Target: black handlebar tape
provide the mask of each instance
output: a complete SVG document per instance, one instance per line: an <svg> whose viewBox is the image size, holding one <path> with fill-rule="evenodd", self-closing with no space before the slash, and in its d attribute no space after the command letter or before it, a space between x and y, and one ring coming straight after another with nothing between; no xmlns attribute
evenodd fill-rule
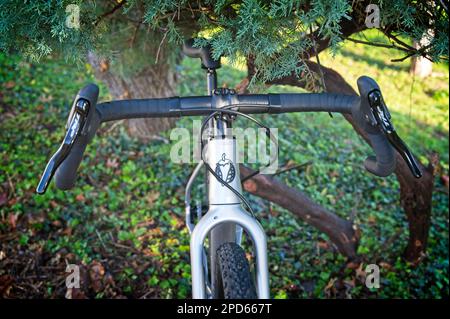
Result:
<svg viewBox="0 0 450 319"><path fill-rule="evenodd" d="M97 104L99 91L97 85L91 84L81 89L75 99L74 104L81 98L88 100L90 105L89 112L84 126L81 133L75 141L70 153L60 166L55 173L55 182L58 189L65 190L70 189L74 186L79 166L88 143L92 140L99 126L103 122L125 119L138 118L193 116L198 115L207 115L216 108L212 108L213 101L211 96L186 97L182 98L177 97L150 99L113 101ZM378 87L372 79L363 76L357 81L362 97L338 94L288 94L248 95L234 95L229 99L231 104L241 105L238 109L245 113L276 113L299 112L329 112L352 113L356 121L368 134L371 143L377 157L369 157L365 163L366 169L377 176L387 176L392 172L395 166L395 158L392 148L379 128L368 125L364 118L368 110L368 104L367 94L373 89Z"/></svg>
<svg viewBox="0 0 450 319"><path fill-rule="evenodd" d="M280 102L280 113L293 112L334 112L351 114L354 106L359 104L359 97L355 95L334 94L324 93L315 93L313 94L278 94L272 96L279 96ZM274 105L274 102L270 103Z"/></svg>
<svg viewBox="0 0 450 319"><path fill-rule="evenodd" d="M377 123L370 108L368 96L370 92L377 89L380 90L378 85L372 78L365 76L361 76L357 82L362 102L353 109L352 116L358 126L367 133L370 143L375 153L375 156L370 156L365 160L364 167L371 173L381 177L385 177L391 174L395 168L395 153L393 148Z"/></svg>
<svg viewBox="0 0 450 319"><path fill-rule="evenodd" d="M208 114L208 111L211 107L211 96L201 96L199 97L190 97L182 98L176 97L148 99L138 99L114 101L101 103L97 105L97 112L98 110L102 122L112 121L116 120L136 118L152 118L175 117L193 115L199 115ZM197 110L205 108L204 112ZM188 111L192 108L194 111L190 112Z"/></svg>
<svg viewBox="0 0 450 319"><path fill-rule="evenodd" d="M217 69L221 67L220 60L214 60L212 57L212 49L210 45L205 46L200 48L194 47L194 39L189 39L184 42L182 50L185 55L192 58L200 58L202 62L202 67L208 69Z"/></svg>
<svg viewBox="0 0 450 319"><path fill-rule="evenodd" d="M364 163L364 167L371 173L380 177L385 177L390 175L394 171L396 162L395 161L395 155L394 150L388 142L386 142L386 137L382 134L372 134L368 133L368 137L373 148L377 156L371 156L367 157Z"/></svg>
<svg viewBox="0 0 450 319"><path fill-rule="evenodd" d="M90 107L86 121L81 133L76 139L68 155L61 164L55 173L55 182L57 189L66 190L73 188L77 175L77 171L87 145L95 135L100 123L99 115L96 111L96 106L99 90L95 84L89 84L80 90L75 99L74 104L81 98L86 99L89 103Z"/></svg>
<svg viewBox="0 0 450 319"><path fill-rule="evenodd" d="M179 99L175 97L175 98L145 99L136 99L115 101L100 103L97 107L97 111L100 113L101 121L104 122L124 119L139 118L164 117L171 117L176 116L170 111L179 105Z"/></svg>
<svg viewBox="0 0 450 319"><path fill-rule="evenodd" d="M207 115L221 107L229 105L233 105L237 106L239 111L247 114L268 113L307 112L328 112L351 113L356 103L359 107L359 96L354 96L337 94L254 94L252 95L229 95L225 96L218 101L215 97L207 96L177 97L163 98L123 100L106 102L98 104L96 108L102 122L136 118L156 118Z"/></svg>

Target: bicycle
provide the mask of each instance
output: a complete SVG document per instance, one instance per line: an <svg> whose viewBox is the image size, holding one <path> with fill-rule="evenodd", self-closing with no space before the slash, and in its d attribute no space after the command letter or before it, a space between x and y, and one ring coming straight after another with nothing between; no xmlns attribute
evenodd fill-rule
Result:
<svg viewBox="0 0 450 319"><path fill-rule="evenodd" d="M208 96L178 97L112 101L97 104L99 89L95 84L89 84L80 90L74 100L66 126L66 134L60 147L50 159L36 189L38 194L44 194L53 176L57 189L66 190L74 187L78 168L88 143L92 140L101 123L125 119L194 116L204 116L200 136L202 147L201 160L195 168L186 185L185 202L185 219L190 235L190 249L192 280L192 296L197 299L210 298L269 298L269 282L266 235L260 223L254 218L252 210L242 193L239 167L236 161L236 137L227 133L238 116L246 118L265 128L269 136L271 131L248 114L277 114L295 112L335 112L352 115L359 127L366 132L376 156L367 157L364 163L366 170L377 176L384 177L390 175L396 166L394 149L398 151L415 177L420 178L422 174L416 161L406 145L397 134L391 121L391 116L384 101L378 84L371 78L363 76L357 80L360 96L320 93L274 94L260 94L238 95L233 89L217 88L217 69L221 67L220 61L212 58L210 47L196 48L192 39L184 43L183 52L189 57L201 59L201 66L206 72ZM201 214L194 224L191 202L191 191L193 183L204 166L206 170L206 181L208 193L208 209L206 214ZM253 280L241 242L243 229L247 232L253 243L256 274ZM202 137L207 126L210 130L206 138ZM209 237L209 251L205 247L205 240ZM256 171L242 180L251 178L260 171ZM227 166L226 176L221 170Z"/></svg>

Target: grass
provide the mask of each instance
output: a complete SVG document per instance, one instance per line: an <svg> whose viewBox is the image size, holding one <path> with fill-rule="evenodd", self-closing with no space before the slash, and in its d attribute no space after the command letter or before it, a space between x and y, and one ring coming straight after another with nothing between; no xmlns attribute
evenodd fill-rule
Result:
<svg viewBox="0 0 450 319"><path fill-rule="evenodd" d="M73 67L57 59L49 59L39 64L30 64L17 57L0 54L0 153L0 256L0 280L13 279L7 294L11 297L63 297L66 292L64 281L66 262L80 265L89 274L100 266L104 271L100 281L88 276L84 293L91 297L137 297L184 298L190 296L189 237L184 224L184 186L193 165L171 163L169 156L171 145L159 140L144 144L128 136L120 125L110 133L105 126L87 149L76 188L62 193L52 185L44 196L34 195L36 184L50 154L60 143L67 114L72 98L81 86L89 82L100 84L102 99L108 99L107 89L95 80L89 66ZM331 249L325 236L279 207L250 196L251 201L268 236L271 283L271 296L277 298L328 298L332 297L373 298L433 298L448 297L448 196L437 175L433 203L433 217L427 256L419 266L413 267L400 258L407 241L407 222L399 204L398 183L394 176L382 180L366 173L361 164L371 150L355 133L341 116L330 117L326 114L290 114L274 117L258 116L265 124L279 128L280 165L292 160L297 163L314 162L308 169L279 176L284 182L307 193L311 198L345 218L356 210L356 222L363 232L359 251L364 265L375 263L381 265L381 289L367 290L357 271L342 268L346 260ZM448 86L449 76L448 65L435 65L433 76L424 80L409 76L407 63L390 63L389 59L396 56L390 51L347 43L334 58L324 52L321 57L322 63L340 72L355 88L357 76L370 75L379 83L399 133L424 163L432 150L440 155L442 169L440 175L448 175ZM203 72L196 61L184 60L178 68L180 77L179 94L204 94ZM242 69L226 65L219 71L220 81L232 88L246 75ZM271 87L270 92L295 92L300 89L285 87ZM186 127L193 125L189 119L182 119L176 125ZM372 31L368 36L377 37Z"/></svg>

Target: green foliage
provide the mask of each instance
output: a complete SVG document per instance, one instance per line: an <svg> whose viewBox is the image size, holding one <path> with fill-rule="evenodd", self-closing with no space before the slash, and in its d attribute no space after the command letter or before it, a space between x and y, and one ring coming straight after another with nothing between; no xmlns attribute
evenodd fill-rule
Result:
<svg viewBox="0 0 450 319"><path fill-rule="evenodd" d="M94 8L90 2L78 0L72 1L52 0L50 1L29 1L24 3L23 1L2 1L0 4L0 50L7 52L19 51L34 60L36 60L48 55L54 51L61 53L64 57L75 59L79 59L81 54L96 47L96 43L98 40L98 35L93 28L85 28L80 32L79 30L67 28L65 24L67 17L66 8L68 4L82 5L84 9L81 17L81 24L86 25L90 23L95 17L95 12Z"/></svg>
<svg viewBox="0 0 450 319"><path fill-rule="evenodd" d="M82 59L87 51L92 50L111 59L115 71L132 74L157 61L174 61L181 43L185 38L199 35L205 37L206 41L198 41L197 45L202 46L209 42L212 46L215 58L225 54L232 61L238 61L242 58L254 57L257 71L254 79L265 82L282 77L293 72L297 75L312 76L304 63L315 44L310 35L314 32L316 41L323 40L329 41L332 52L336 53L342 41L342 23L351 18L363 28L366 4L359 1L333 0L279 0L275 1L253 0L234 1L136 0L111 2L103 1L29 1L11 0L0 3L0 50L8 52L17 51L35 59L54 52L61 52L65 58ZM431 27L434 36L428 36L431 42L425 53L436 61L442 58L448 59L448 14L437 1L432 3L419 1L380 1L370 1L379 5L381 10L382 28L406 39L421 39ZM80 29L68 28L65 23L68 15L65 10L68 3L80 6Z"/></svg>
<svg viewBox="0 0 450 319"><path fill-rule="evenodd" d="M442 15L439 14L445 9L441 8L436 10L439 5L438 1L420 1L416 2L404 0L389 1L379 0L381 15L381 24L385 26L391 25L398 28L398 34L410 39L420 39L424 38L430 42L429 55L439 62L439 57L448 57L449 40L448 39L449 24L448 19L448 11ZM423 16L419 20L418 16ZM428 26L431 22L432 27ZM428 29L433 30L430 33ZM421 15L426 12L424 16Z"/></svg>
<svg viewBox="0 0 450 319"><path fill-rule="evenodd" d="M15 55L0 54L0 198L4 193L8 200L0 205L0 221L1 250L18 259L21 255L18 251L44 256L42 261L47 265L58 255L62 255L63 274L66 258L75 264L88 265L98 259L112 275L120 294L130 297L184 298L190 296L189 236L184 224L183 200L185 183L193 166L173 164L169 158L171 143L156 141L144 144L128 136L122 126L102 128L87 150L80 169L76 188L66 192L58 191L52 184L44 197L35 195L36 184L50 154L61 141L70 103L80 86L95 80L88 66L74 67L58 59L46 59L38 64L32 64ZM341 279L348 297L389 298L448 298L448 230L448 196L437 175L433 200L433 214L427 255L419 266L415 267L399 259L407 241L407 222L398 202L398 181L393 177L385 179L372 177L362 167L362 160L372 152L340 115L331 119L327 114L291 114L276 116L263 115L258 118L270 127L279 127L280 166L291 160L298 164L313 161L306 169L278 176L287 184L302 190L315 201L345 218L356 211L355 222L363 230L359 251L364 266L371 263L381 264L381 289L369 291L353 269L342 269L345 259L335 252L328 238L309 225L296 219L287 211L254 197L248 196L268 236L271 283L271 296L278 298L335 297L337 284ZM411 78L408 72L408 63L385 63L387 50L371 51L367 46L350 44L342 48L334 58L324 54L321 58L328 64L333 64L354 86L356 77L363 74L371 74L380 84L398 131L417 154L426 154L434 149L441 157L442 175L448 175L448 65L434 65L434 76L425 80ZM196 61L185 60L177 66L180 77L179 94L204 94L203 72ZM65 293L64 280L51 280L57 275L53 268L41 267L51 272L38 292L31 290L30 294L46 297L62 297ZM246 73L225 64L219 74L220 81L233 88ZM301 90L277 86L270 88L270 92L293 92ZM181 119L177 126L191 128L192 122L188 119ZM96 298L113 296L107 290L94 294ZM108 100L107 89L101 85L101 100ZM11 215L17 216L16 230L11 230ZM363 34L371 40L377 40L377 32ZM0 276L11 270L0 266ZM23 268L28 262L30 257L22 257ZM12 293L25 294L13 288ZM19 236L9 237L15 231Z"/></svg>

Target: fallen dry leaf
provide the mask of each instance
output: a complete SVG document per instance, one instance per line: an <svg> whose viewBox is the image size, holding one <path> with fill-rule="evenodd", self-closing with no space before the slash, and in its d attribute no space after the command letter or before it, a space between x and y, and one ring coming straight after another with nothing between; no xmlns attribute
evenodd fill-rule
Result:
<svg viewBox="0 0 450 319"><path fill-rule="evenodd" d="M102 280L105 274L105 270L103 266L100 262L95 261L91 263L89 271L89 275L91 283L91 286L95 292L100 292L103 288L103 284Z"/></svg>
<svg viewBox="0 0 450 319"><path fill-rule="evenodd" d="M317 243L317 247L320 249L328 250L329 248L329 244L327 242L323 242L321 241Z"/></svg>
<svg viewBox="0 0 450 319"><path fill-rule="evenodd" d="M100 68L99 68L101 72L106 72L109 68L109 63L108 61L103 59L103 60L100 61Z"/></svg>
<svg viewBox="0 0 450 319"><path fill-rule="evenodd" d="M356 269L361 266L360 265L360 264L361 263L352 261L348 263L347 262L346 268L351 269Z"/></svg>
<svg viewBox="0 0 450 319"><path fill-rule="evenodd" d="M9 217L9 224L11 229L14 230L15 230L17 225L16 226L17 220L17 215L15 214L10 213L8 217Z"/></svg>
<svg viewBox="0 0 450 319"><path fill-rule="evenodd" d="M3 275L1 276L0 277L0 296L2 296L4 298L8 297L9 293L10 290L14 281L13 277L9 275Z"/></svg>
<svg viewBox="0 0 450 319"><path fill-rule="evenodd" d="M369 224L374 225L372 224L376 224L376 220L377 221L375 216L371 215L370 215L367 220Z"/></svg>
<svg viewBox="0 0 450 319"><path fill-rule="evenodd" d="M73 288L68 288L66 292L65 297L68 299L88 299L85 294L81 289Z"/></svg>
<svg viewBox="0 0 450 319"><path fill-rule="evenodd" d="M52 223L52 225L58 228L60 228L62 225L61 221L58 220L54 220Z"/></svg>
<svg viewBox="0 0 450 319"><path fill-rule="evenodd" d="M5 193L0 193L0 206L2 206L7 203L7 194Z"/></svg>
<svg viewBox="0 0 450 319"><path fill-rule="evenodd" d="M336 292L336 290L334 286L337 280L337 278L331 278L328 283L324 289L324 290L326 293L330 293L335 294Z"/></svg>
<svg viewBox="0 0 450 319"><path fill-rule="evenodd" d="M108 158L106 162L106 166L109 168L117 168L119 165L119 163L117 159L115 158Z"/></svg>
<svg viewBox="0 0 450 319"><path fill-rule="evenodd" d="M157 199L158 199L160 195L160 193L156 191L152 191L148 193L147 197L147 201L151 206L156 200Z"/></svg>
<svg viewBox="0 0 450 319"><path fill-rule="evenodd" d="M380 264L378 265L384 269L390 270L392 267L392 265L386 262L381 262L377 263Z"/></svg>
<svg viewBox="0 0 450 319"><path fill-rule="evenodd" d="M12 88L17 84L13 81L9 81L5 83L4 86L4 87L8 89Z"/></svg>
<svg viewBox="0 0 450 319"><path fill-rule="evenodd" d="M70 227L66 227L62 232L63 235L70 236L72 235L72 230L74 230Z"/></svg>
<svg viewBox="0 0 450 319"><path fill-rule="evenodd" d="M364 269L363 271L363 264L359 264L361 265L355 270L356 277L362 282L364 282L367 274L366 273Z"/></svg>

